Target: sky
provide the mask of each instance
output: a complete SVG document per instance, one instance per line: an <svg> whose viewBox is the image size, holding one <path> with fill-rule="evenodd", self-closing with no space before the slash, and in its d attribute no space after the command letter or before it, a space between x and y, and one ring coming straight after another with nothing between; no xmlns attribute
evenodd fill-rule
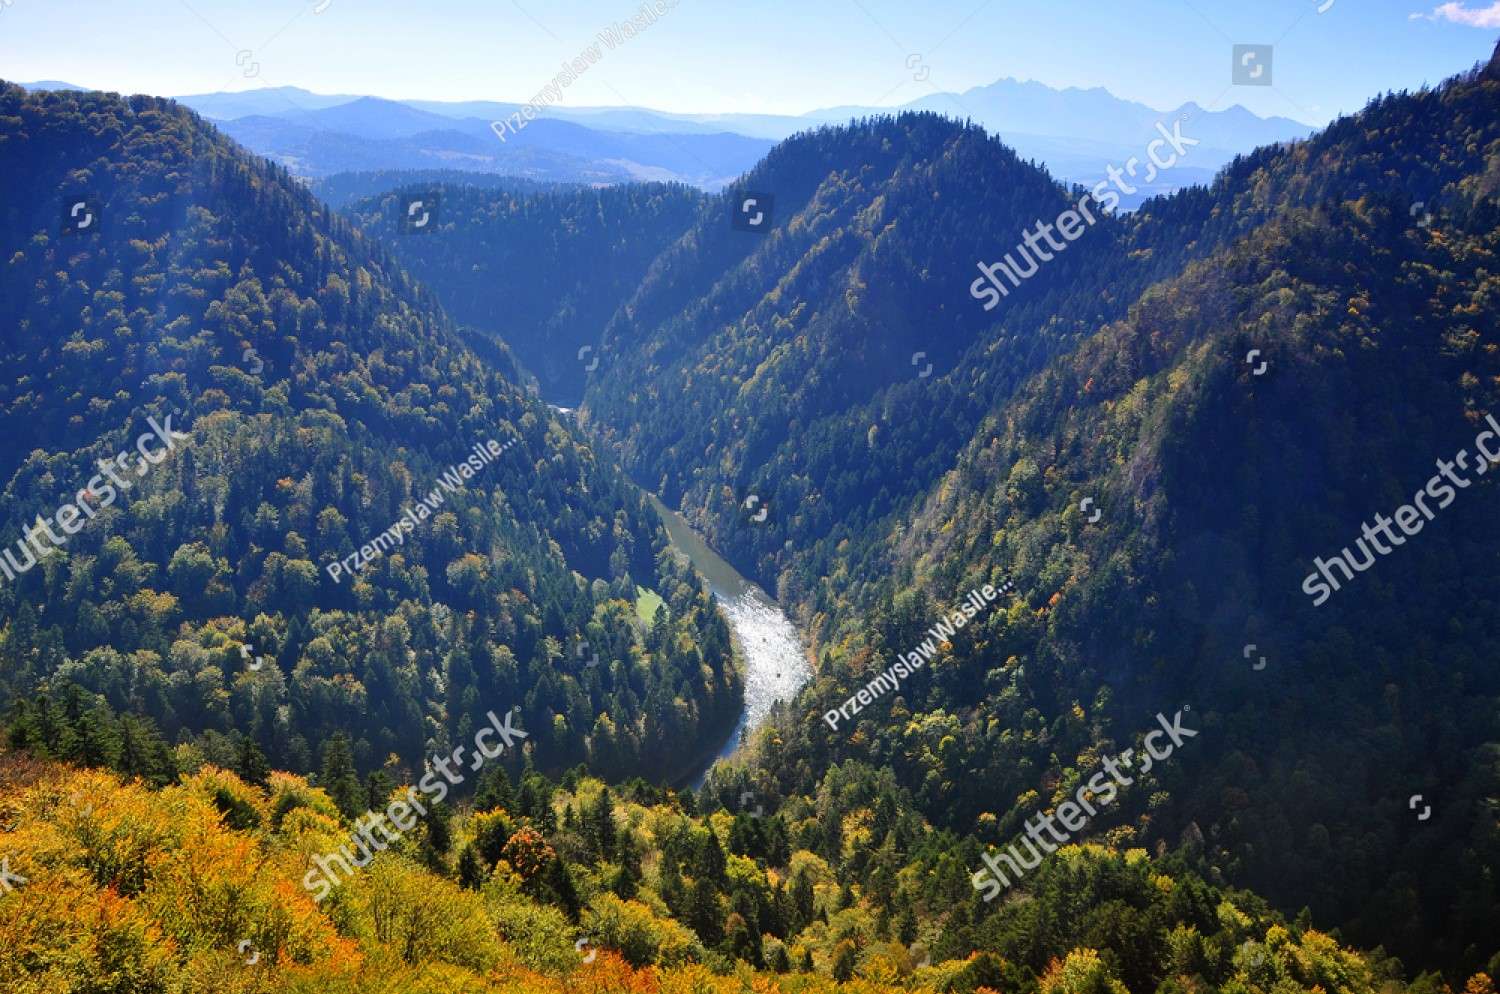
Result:
<svg viewBox="0 0 1500 994"><path fill-rule="evenodd" d="M610 49L598 38L614 24L640 15L641 0L300 0L0 0L0 77L18 82L60 80L98 89L171 95L292 85L316 91L413 99L526 101L590 44L601 44L602 59L564 92L566 106L633 105L680 112L797 114L838 105L896 106L937 91L960 91L1010 77L1061 87L1099 87L1163 110L1191 101L1216 110L1238 102L1256 113L1321 124L1384 91L1434 83L1489 56L1500 33L1500 0L1441 4L1396 0L902 0L645 0L665 11L635 36ZM1230 85L1234 44L1272 45L1270 86Z"/></svg>

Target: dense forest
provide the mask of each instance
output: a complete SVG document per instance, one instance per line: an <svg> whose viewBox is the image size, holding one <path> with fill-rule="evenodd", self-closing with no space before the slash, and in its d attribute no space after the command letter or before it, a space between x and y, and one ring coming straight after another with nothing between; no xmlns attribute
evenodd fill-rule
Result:
<svg viewBox="0 0 1500 994"><path fill-rule="evenodd" d="M905 405L947 377L979 343L991 320L969 295L976 255L1005 244L1037 214L1055 215L1070 205L1067 193L991 135L933 114L907 114L799 135L776 148L736 189L777 191L771 230L762 236L736 230L727 222L734 193L727 195L663 256L606 331L601 370L590 387L581 417L618 454L633 477L658 493L773 590L781 555L803 557L819 537L835 544L892 512L896 498L941 473L996 391L989 383L976 392L944 391L918 413ZM1075 286L1093 269L1106 273L1119 268L1104 237L1078 242L1026 286L1032 297ZM763 528L742 528L737 506L755 492L773 509ZM926 443L894 447L881 433L886 419L905 421ZM1064 319L1075 334L1110 313L1092 298ZM1018 348L1039 358L1052 354L1062 328L1027 335Z"/></svg>
<svg viewBox="0 0 1500 994"><path fill-rule="evenodd" d="M995 844L1007 843L1157 712L1196 706L1217 731L1124 804L1108 827L1133 844L1192 845L1212 871L1416 961L1470 969L1492 954L1500 906L1500 741L1493 478L1478 479L1411 550L1315 611L1300 587L1313 562L1360 536L1360 521L1400 505L1495 412L1500 70L1494 62L1432 90L1385 96L1309 140L1241 157L1208 189L1193 189L1097 226L1008 298L992 323L966 290L974 258L997 258L1032 216L1053 217L1067 195L983 134L930 116L901 116L801 136L779 146L745 185L778 190L778 227L758 241L706 223L677 245L611 326L613 361L587 395L583 416L599 438L800 612L821 655L817 682L764 739L759 758L780 791L811 792L832 764L853 759L891 766L929 819ZM833 733L821 720L910 648L964 590L1013 578L1018 599L975 625L890 700ZM1027 181L1045 192L1018 206L949 213L950 205L1026 190ZM750 525L737 505L757 492L773 513ZM1410 797L1444 798L1431 823L1414 819ZM904 356L925 346L936 373L920 378ZM1245 360L1254 348L1270 363L1262 379ZM690 290L705 272L720 275L707 295ZM1248 652L1270 655L1272 670L1252 669Z"/></svg>
<svg viewBox="0 0 1500 994"><path fill-rule="evenodd" d="M309 188L323 202L341 211L360 201L374 198L403 186L426 185L431 186L458 185L517 194L533 194L571 189L571 186L544 182L517 176L437 169L419 170L390 169L359 172L343 172L307 180Z"/></svg>
<svg viewBox="0 0 1500 994"><path fill-rule="evenodd" d="M569 406L578 404L590 373L602 361L599 349L605 326L622 303L630 297L658 255L685 231L702 208L705 197L685 185L643 184L598 188L577 187L530 195L508 189L483 189L461 183L423 183L414 179L392 184L393 190L353 203L347 210L366 231L385 240L410 273L435 292L454 321L504 341L536 378L544 399ZM419 237L401 237L400 203L413 196L431 197L440 204L434 230Z"/></svg>
<svg viewBox="0 0 1500 994"><path fill-rule="evenodd" d="M0 235L6 261L0 295L2 526L14 556L28 524L101 485L94 469L163 417L188 439L147 476L85 505L108 504L62 546L37 547L42 561L0 586L0 695L8 699L69 679L150 720L173 742L185 733L245 734L282 770L310 771L330 734L348 734L360 769L404 770L482 721L487 711L517 708L540 767L557 770L585 760L602 775L688 770L693 757L713 750L735 718L740 687L726 627L699 581L667 551L664 531L639 492L502 372L509 357L496 345L489 363L464 346L434 301L382 250L275 167L244 153L191 113L163 100L0 89L0 162L10 191ZM75 233L59 226L59 203L86 195L98 226ZM474 445L505 448L471 470Z"/></svg>

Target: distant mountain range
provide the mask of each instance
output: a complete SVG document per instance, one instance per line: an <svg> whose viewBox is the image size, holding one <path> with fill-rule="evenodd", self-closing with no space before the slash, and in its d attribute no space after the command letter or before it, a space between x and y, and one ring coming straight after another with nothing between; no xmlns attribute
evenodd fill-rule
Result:
<svg viewBox="0 0 1500 994"><path fill-rule="evenodd" d="M565 120L538 119L499 138L490 123L504 117L498 104L494 114L482 116L443 115L400 102L371 97L313 97L291 96L283 89L258 102L234 94L222 101L217 94L179 98L181 102L216 121L222 129L248 148L285 165L296 174L317 177L341 172L386 169L453 169L513 175L543 181L607 184L638 180L677 181L708 189L719 189L763 157L773 142L736 134L648 134L594 129Z"/></svg>
<svg viewBox="0 0 1500 994"><path fill-rule="evenodd" d="M1151 196L1207 181L1236 155L1258 147L1307 137L1311 127L1284 117L1261 118L1239 106L1209 111L1192 102L1167 112L1116 97L1103 89L1062 89L1007 78L959 93L935 93L897 108L854 105L820 109L803 115L677 114L636 107L555 108L501 140L489 125L518 113L522 104L490 101L399 101L349 94L319 94L292 86L178 96L177 100L211 119L242 144L309 178L342 172L399 169L449 169L520 176L539 181L605 184L634 180L680 181L708 190L721 189L752 168L776 141L819 126L910 110L928 110L977 123L1015 149L1022 158L1043 162L1058 179L1093 187L1112 165L1125 169L1132 156L1143 163L1159 122L1197 143L1175 168L1133 184L1139 191L1121 199L1130 208ZM65 82L26 83L27 89L79 89Z"/></svg>

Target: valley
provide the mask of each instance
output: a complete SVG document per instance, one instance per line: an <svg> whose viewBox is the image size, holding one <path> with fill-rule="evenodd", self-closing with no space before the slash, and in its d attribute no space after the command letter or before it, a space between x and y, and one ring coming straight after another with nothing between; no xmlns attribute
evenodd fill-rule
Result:
<svg viewBox="0 0 1500 994"><path fill-rule="evenodd" d="M676 550L686 556L714 594L733 633L736 647L744 661L744 708L730 736L701 771L688 780L693 790L700 787L714 762L731 759L746 740L763 726L775 704L790 702L813 673L797 630L782 610L760 587L748 580L704 542L681 517L652 496L652 502Z"/></svg>
<svg viewBox="0 0 1500 994"><path fill-rule="evenodd" d="M0 580L0 990L22 992L438 994L1496 994L1500 959L1500 474L1488 472L1500 411L1500 49L1416 88L1386 89L1316 128L1240 106L1173 100L1175 118L1101 88L1002 80L790 114L570 104L562 89L637 71L697 15L677 5L646 33L621 27L607 63L551 83L546 108L484 99L402 99L272 85L179 98L0 83ZM1270 45L1255 48L1227 85L1270 87ZM1146 154L1154 175L1129 189L1118 166ZM453 30L437 15L408 27L414 39ZM301 17L380 18L336 3ZM1413 39L1453 14L1401 19ZM1339 30L1331 4L1306 30Z"/></svg>

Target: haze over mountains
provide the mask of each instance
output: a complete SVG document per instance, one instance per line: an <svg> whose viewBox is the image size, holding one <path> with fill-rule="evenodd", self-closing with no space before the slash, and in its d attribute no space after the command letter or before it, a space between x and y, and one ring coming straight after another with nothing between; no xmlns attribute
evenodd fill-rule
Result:
<svg viewBox="0 0 1500 994"><path fill-rule="evenodd" d="M801 116L666 113L643 108L550 106L525 128L500 141L489 125L519 112L521 104L486 101L399 101L353 95L317 94L294 86L188 95L176 99L220 124L246 147L279 162L298 175L321 176L348 171L443 168L507 174L553 182L613 183L633 180L680 181L712 192L751 168L774 143L808 128L909 109L931 111L982 125L1025 157L1045 163L1056 178L1092 186L1111 164L1123 169L1132 157L1145 162L1145 146L1157 136L1156 124L1179 122L1185 136L1200 143L1184 161L1123 200L1128 209L1152 195L1211 180L1213 174L1236 155L1260 146L1305 137L1312 129L1288 118L1261 118L1237 106L1210 112L1190 103L1166 112L1114 97L1102 88L1058 90L1039 83L1005 79L959 93L934 93L897 108L852 105L811 111Z"/></svg>

